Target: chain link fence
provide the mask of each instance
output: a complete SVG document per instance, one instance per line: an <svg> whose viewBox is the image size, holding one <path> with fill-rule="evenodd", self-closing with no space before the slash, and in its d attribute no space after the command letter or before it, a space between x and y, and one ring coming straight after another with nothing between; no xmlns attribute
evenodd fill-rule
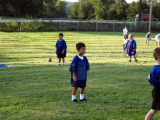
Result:
<svg viewBox="0 0 160 120"><path fill-rule="evenodd" d="M59 19L19 19L1 19L0 22L0 31L15 32L39 31L114 31L121 32L125 26L127 27L130 32L144 32L148 31L148 28L149 22L145 21L137 22L135 25L135 22L121 21L96 21L78 20ZM152 31L159 31L160 29L160 22L152 22Z"/></svg>

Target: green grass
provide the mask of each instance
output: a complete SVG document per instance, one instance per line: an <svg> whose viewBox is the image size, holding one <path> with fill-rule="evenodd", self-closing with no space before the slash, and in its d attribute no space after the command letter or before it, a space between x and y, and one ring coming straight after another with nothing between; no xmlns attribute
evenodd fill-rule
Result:
<svg viewBox="0 0 160 120"><path fill-rule="evenodd" d="M68 45L66 62L66 66L57 66L57 60L55 52L55 44L58 38L58 32L53 32L11 33L0 32L0 64L15 65L15 68L0 68L0 119L6 119L10 120L19 119L37 120L46 119L60 119L69 120L76 119L121 120L143 120L148 111L150 110L152 101L151 94L152 87L147 80L148 75L152 67L155 62L152 56L153 49L156 48L154 36L157 34L152 32L152 40L149 45L146 45L144 37L146 33L133 33L137 42L138 63L133 62L129 63L128 58L122 56L122 50L123 38L121 32L63 32L65 36L64 37ZM71 95L72 87L70 87L70 73L68 69L72 59L77 53L74 45L79 42L84 42L87 47L86 55L89 61L91 69L88 73L88 78L87 87L85 91L85 95L88 101L86 102L71 103ZM159 113L154 116L154 120L158 120L160 115ZM52 58L52 62L50 64L47 60L48 56ZM77 99L79 99L79 89L77 92Z"/></svg>

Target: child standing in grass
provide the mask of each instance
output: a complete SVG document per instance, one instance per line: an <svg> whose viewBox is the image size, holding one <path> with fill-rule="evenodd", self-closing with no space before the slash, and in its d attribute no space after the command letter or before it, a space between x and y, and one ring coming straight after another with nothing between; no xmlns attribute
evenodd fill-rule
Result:
<svg viewBox="0 0 160 120"><path fill-rule="evenodd" d="M125 47L128 40L128 35L126 35L124 36L123 45L123 55L127 54L126 53L126 47Z"/></svg>
<svg viewBox="0 0 160 120"><path fill-rule="evenodd" d="M130 34L129 37L129 39L126 44L126 53L128 57L129 55L129 62L131 62L131 57L134 57L136 62L138 62L138 60L136 58L136 48L137 50L136 41L132 38L134 37L133 34Z"/></svg>
<svg viewBox="0 0 160 120"><path fill-rule="evenodd" d="M76 47L78 54L79 55L76 55L73 59L69 69L71 73L71 84L73 88L72 95L72 100L73 102L77 102L76 96L76 92L79 86L80 89L81 87L80 96L80 101L87 101L85 97L84 96L84 91L86 86L87 78L87 71L89 71L89 69L90 69L88 60L86 56L84 56L86 48L85 49L85 44L83 43L78 43L77 45L76 43Z"/></svg>
<svg viewBox="0 0 160 120"><path fill-rule="evenodd" d="M149 42L151 39L150 40L151 36L151 32L148 32L146 35L146 44L149 45Z"/></svg>
<svg viewBox="0 0 160 120"><path fill-rule="evenodd" d="M160 46L160 34L159 34L155 36L156 42L156 46L158 42Z"/></svg>
<svg viewBox="0 0 160 120"><path fill-rule="evenodd" d="M57 57L59 60L58 61L58 65L60 65L61 59L61 57L63 61L63 65L65 65L65 61L66 53L67 45L64 39L63 38L63 33L59 33L59 38L55 46L56 47L56 51Z"/></svg>
<svg viewBox="0 0 160 120"><path fill-rule="evenodd" d="M148 78L151 85L155 86L154 87L152 91L152 96L153 100L152 101L152 105L151 109L147 114L145 118L145 120L151 120L152 118L159 109L160 111L160 48L156 48L153 53L154 59L155 57L156 62L152 69Z"/></svg>

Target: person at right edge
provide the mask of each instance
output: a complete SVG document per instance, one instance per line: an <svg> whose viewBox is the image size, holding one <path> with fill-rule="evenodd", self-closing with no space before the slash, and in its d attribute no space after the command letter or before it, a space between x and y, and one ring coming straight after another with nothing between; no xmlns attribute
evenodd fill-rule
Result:
<svg viewBox="0 0 160 120"><path fill-rule="evenodd" d="M155 115L158 110L160 110L160 47L159 47L155 49L153 53L154 58L156 61L156 62L151 71L149 77L148 75L148 79L150 83L153 87L152 94L152 99L153 97L152 101L152 105L151 109L147 114L145 118L145 120L151 120L154 115Z"/></svg>

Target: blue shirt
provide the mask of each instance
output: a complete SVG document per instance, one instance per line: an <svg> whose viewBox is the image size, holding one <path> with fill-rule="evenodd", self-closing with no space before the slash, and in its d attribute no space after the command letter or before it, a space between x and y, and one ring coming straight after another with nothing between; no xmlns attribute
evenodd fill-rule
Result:
<svg viewBox="0 0 160 120"><path fill-rule="evenodd" d="M65 49L64 54L66 55L67 44L66 44L65 40L60 40L62 41L58 40L55 46L57 49L56 54L58 55L62 54L63 49Z"/></svg>
<svg viewBox="0 0 160 120"><path fill-rule="evenodd" d="M152 85L157 88L160 88L160 65L154 65L152 69L148 78L151 85Z"/></svg>
<svg viewBox="0 0 160 120"><path fill-rule="evenodd" d="M86 85L87 79L87 70L88 72L90 68L89 65L88 59L84 56L83 55L83 60L81 59L76 55L73 59L71 64L69 70L71 73L71 83L70 81L71 85ZM73 79L73 70L76 74L77 80L77 82L74 82Z"/></svg>
<svg viewBox="0 0 160 120"><path fill-rule="evenodd" d="M134 53L131 53L134 51L132 50L137 48L135 40L130 41L129 39L126 44L126 49L127 47L126 54L132 55L130 54L136 54L136 50L135 49Z"/></svg>

